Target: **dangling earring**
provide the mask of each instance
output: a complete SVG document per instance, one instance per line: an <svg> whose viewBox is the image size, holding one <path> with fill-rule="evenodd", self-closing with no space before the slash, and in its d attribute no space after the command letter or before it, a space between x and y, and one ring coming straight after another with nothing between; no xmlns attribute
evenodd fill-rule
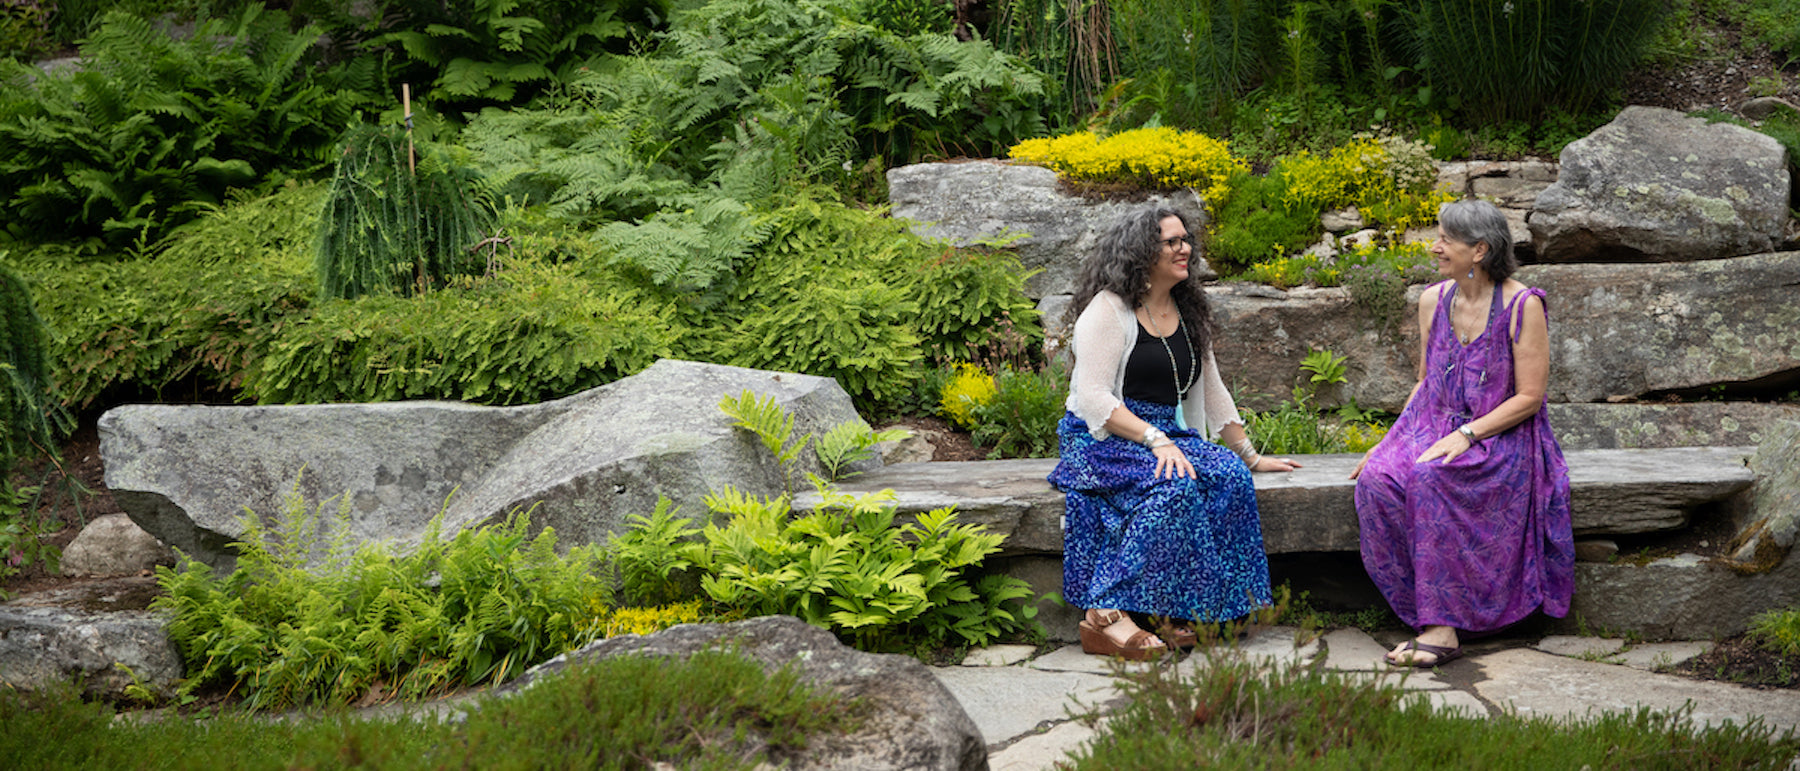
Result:
<svg viewBox="0 0 1800 771"><path fill-rule="evenodd" d="M1466 278L1473 279L1475 274L1473 267L1468 273Z"/></svg>

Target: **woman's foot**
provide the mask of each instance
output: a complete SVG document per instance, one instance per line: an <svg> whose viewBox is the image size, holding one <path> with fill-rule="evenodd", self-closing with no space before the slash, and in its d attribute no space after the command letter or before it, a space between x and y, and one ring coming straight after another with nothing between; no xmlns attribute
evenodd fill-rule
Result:
<svg viewBox="0 0 1800 771"><path fill-rule="evenodd" d="M1386 654L1385 659L1390 665L1430 668L1461 657L1462 652L1455 628L1448 626L1427 626L1416 638L1402 643Z"/></svg>
<svg viewBox="0 0 1800 771"><path fill-rule="evenodd" d="M1167 647L1163 640L1137 626L1130 616L1122 611L1107 609L1088 609L1078 629L1084 652L1097 655L1117 656L1130 660L1144 660L1167 651Z"/></svg>

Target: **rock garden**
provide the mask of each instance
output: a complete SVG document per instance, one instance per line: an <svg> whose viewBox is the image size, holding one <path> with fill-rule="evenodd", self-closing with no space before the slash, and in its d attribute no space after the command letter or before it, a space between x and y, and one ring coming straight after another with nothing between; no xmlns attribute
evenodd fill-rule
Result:
<svg viewBox="0 0 1800 771"><path fill-rule="evenodd" d="M1386 429L1412 389L1436 205L1468 196L1495 201L1511 222L1525 283L1547 290L1551 323L1550 415L1574 481L1578 593L1568 618L1529 621L1517 639L1616 639L1602 662L1682 640L1718 644L1647 668L1663 676L1793 689L1800 645L1800 282L1800 79L1793 3L1755 0L1729 12L1684 2L1531 3L1538 36L1561 36L1608 13L1612 37L1558 38L1553 50L1612 50L1610 61L1555 62L1563 77L1453 65L1436 32L1475 22L1432 0L1321 5L1270 2L1103 9L1041 29L1027 4L713 2L519 5L488 18L395 4L388 14L249 4L193 13L148 0L69 28L23 5L21 44L4 80L0 270L5 478L0 528L0 755L30 750L29 731L66 730L93 753L44 765L118 761L104 726L158 748L154 727L212 715L251 766L282 754L249 735L272 712L353 708L360 738L317 736L297 714L293 762L565 765L574 756L630 767L1109 768L1107 752L1176 764L1130 738L1173 703L1191 753L1257 753L1302 722L1291 714L1265 726L1245 698L1338 716L1304 755L1369 759L1400 728L1350 715L1424 719L1429 737L1458 731L1395 690L1350 688L1342 655L1396 625L1360 570L1349 470ZM954 675L943 666L1017 647L1027 666L1080 681L1057 661L1077 619L1060 598L1062 496L1046 485L1065 388L1072 272L1109 217L1151 199L1187 212L1203 231L1218 358L1263 451L1307 457L1302 472L1255 479L1279 603L1240 632L1308 652L1289 670L1220 642L1172 666L1114 670L1091 714L1037 727L1088 727L1067 755L1024 761L1029 726L997 743L986 670ZM1493 718L1459 758L1474 765L1534 730L1579 758L1623 730L1621 757L1656 758L1692 740L1713 767L1762 767L1800 751L1793 735L1674 714L1647 728ZM1193 58L1234 30L1260 41L1255 64ZM504 737L521 723L611 739L526 746ZM1490 693L1453 669L1447 682L1502 713ZM662 702L633 716L595 706Z"/></svg>

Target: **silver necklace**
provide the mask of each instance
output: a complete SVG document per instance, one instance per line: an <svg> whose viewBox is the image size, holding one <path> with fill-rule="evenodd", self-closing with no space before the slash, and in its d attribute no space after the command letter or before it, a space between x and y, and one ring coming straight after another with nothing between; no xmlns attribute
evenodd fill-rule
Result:
<svg viewBox="0 0 1800 771"><path fill-rule="evenodd" d="M1177 316L1177 331L1183 335L1189 346L1190 368L1190 377L1184 386L1179 377L1179 368L1175 358L1166 338L1160 334L1160 329L1155 320L1154 316L1146 308L1146 315L1151 323L1151 331L1165 349L1171 363L1172 375L1176 388L1178 405L1185 400L1185 395L1191 388L1197 378L1198 368L1193 349L1191 337L1186 334L1185 327L1179 314Z"/></svg>

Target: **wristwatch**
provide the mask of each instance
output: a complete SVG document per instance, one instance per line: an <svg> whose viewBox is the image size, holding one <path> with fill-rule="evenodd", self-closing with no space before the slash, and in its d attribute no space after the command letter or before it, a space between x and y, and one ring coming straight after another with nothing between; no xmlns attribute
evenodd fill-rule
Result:
<svg viewBox="0 0 1800 771"><path fill-rule="evenodd" d="M1475 432L1469 424L1464 424L1457 429L1468 441L1472 446L1477 442L1477 438Z"/></svg>

